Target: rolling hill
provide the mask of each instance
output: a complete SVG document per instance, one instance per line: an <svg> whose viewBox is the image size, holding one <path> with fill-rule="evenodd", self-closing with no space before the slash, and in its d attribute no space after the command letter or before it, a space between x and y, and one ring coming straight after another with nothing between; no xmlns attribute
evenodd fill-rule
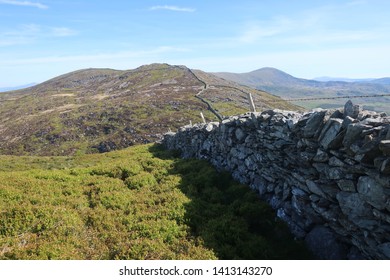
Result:
<svg viewBox="0 0 390 280"><path fill-rule="evenodd" d="M309 109L316 107L329 108L342 106L345 102L347 98L352 98L355 96L368 96L386 94L390 94L389 78L376 79L369 81L348 82L344 81L322 81L303 79L297 78L277 69L268 67L259 69L251 72L238 74L239 73L230 73L222 72L213 74L227 80L269 92L288 100L293 99L301 99L312 98L315 100L299 100L292 103L302 106ZM370 110L390 112L390 97L373 97L356 98L356 103L364 104L365 108Z"/></svg>
<svg viewBox="0 0 390 280"><path fill-rule="evenodd" d="M136 69L123 71L108 69L86 69L68 73L32 87L25 89L0 93L0 154L19 155L71 155L77 153L105 152L127 147L136 144L153 142L161 138L163 133L187 124L201 121L201 110L209 122L228 115L246 112L250 109L246 96L250 91L259 109L275 108L290 109L299 109L299 108L263 91L255 90L226 81L213 75L197 70L191 70L184 66L176 66L165 64L152 64L142 66Z"/></svg>

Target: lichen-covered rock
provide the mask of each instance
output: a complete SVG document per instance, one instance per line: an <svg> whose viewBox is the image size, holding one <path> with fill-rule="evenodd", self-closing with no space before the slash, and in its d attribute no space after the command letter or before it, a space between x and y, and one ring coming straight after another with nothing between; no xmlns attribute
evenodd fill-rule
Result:
<svg viewBox="0 0 390 280"><path fill-rule="evenodd" d="M342 191L349 192L356 192L356 187L353 181L351 180L339 180L338 179L337 184Z"/></svg>

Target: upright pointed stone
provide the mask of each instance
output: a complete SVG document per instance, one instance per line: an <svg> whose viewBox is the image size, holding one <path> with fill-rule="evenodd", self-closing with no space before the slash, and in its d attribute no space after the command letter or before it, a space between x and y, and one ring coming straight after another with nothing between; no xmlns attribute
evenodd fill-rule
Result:
<svg viewBox="0 0 390 280"><path fill-rule="evenodd" d="M360 105L354 105L351 100L348 100L344 106L344 118L348 116L355 119L357 118L361 110L362 109Z"/></svg>

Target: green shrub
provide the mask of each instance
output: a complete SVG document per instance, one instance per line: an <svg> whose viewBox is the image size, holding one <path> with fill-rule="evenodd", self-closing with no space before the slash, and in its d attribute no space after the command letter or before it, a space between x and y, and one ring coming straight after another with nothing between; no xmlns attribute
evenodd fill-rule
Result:
<svg viewBox="0 0 390 280"><path fill-rule="evenodd" d="M146 187L152 187L156 185L157 185L157 181L153 174L143 171L140 172L140 173L130 177L126 178L124 182L129 189L140 189Z"/></svg>
<svg viewBox="0 0 390 280"><path fill-rule="evenodd" d="M2 157L3 168L0 172L0 259L217 259L303 258L308 256L303 246L293 240L285 225L276 220L273 210L258 199L257 195L247 187L236 183L227 173L218 173L206 161L178 159L173 153L163 150L160 146L144 145L105 154L42 158L34 157Z"/></svg>

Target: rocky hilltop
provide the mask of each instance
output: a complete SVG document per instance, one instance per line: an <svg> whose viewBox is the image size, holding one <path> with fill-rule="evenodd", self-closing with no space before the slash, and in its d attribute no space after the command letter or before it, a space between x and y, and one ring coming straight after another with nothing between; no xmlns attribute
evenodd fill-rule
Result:
<svg viewBox="0 0 390 280"><path fill-rule="evenodd" d="M206 159L219 169L230 171L236 179L251 186L277 211L279 217L287 222L295 236L304 240L319 259L390 259L390 119L386 114L367 111L349 101L343 108L331 110L317 110L305 113L277 110L268 110L261 113L250 113L231 117L222 121L182 127L177 133L169 133L165 135L163 143L167 148L180 150L183 157L192 157Z"/></svg>
<svg viewBox="0 0 390 280"><path fill-rule="evenodd" d="M297 107L265 92L251 89L221 79L201 71L193 71L187 67L164 64L150 64L135 69L122 71L109 69L85 69L69 73L27 89L0 93L0 154L25 155L70 155L79 152L83 153L104 152L142 143L153 142L161 138L162 134L170 129L175 129L188 123L201 121L200 112L210 121L217 120L216 112L222 116L245 112L249 109L245 91L251 91L257 105L263 108L272 108L276 105L280 109L296 109Z"/></svg>

